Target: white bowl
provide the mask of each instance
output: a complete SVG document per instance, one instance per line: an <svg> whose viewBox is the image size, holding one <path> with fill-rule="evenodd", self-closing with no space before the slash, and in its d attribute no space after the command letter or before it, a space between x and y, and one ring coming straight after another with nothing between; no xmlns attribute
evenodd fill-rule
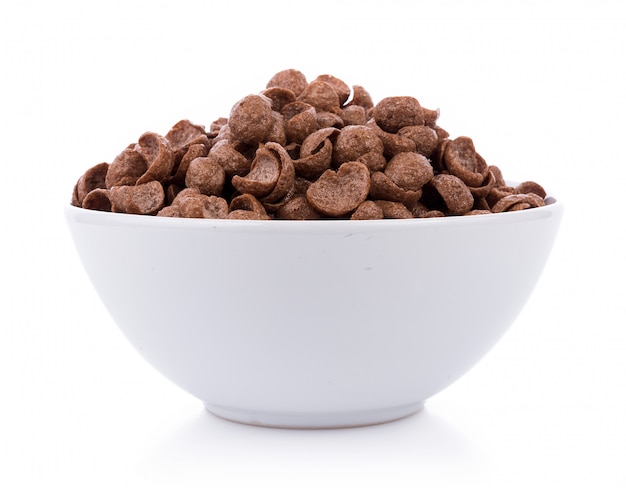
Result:
<svg viewBox="0 0 626 488"><path fill-rule="evenodd" d="M106 213L66 206L66 218L80 258L102 301L127 338L144 358L170 380L201 400L210 412L231 420L258 425L305 428L347 427L391 421L419 411L425 401L467 372L504 334L526 303L549 256L563 212L562 204L555 201L543 207L501 214L423 219L367 221L245 221L186 219Z"/></svg>

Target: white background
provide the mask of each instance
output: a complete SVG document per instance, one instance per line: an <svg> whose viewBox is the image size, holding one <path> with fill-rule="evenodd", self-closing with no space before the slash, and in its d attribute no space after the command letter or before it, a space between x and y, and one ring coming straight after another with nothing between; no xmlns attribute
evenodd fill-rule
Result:
<svg viewBox="0 0 626 488"><path fill-rule="evenodd" d="M4 1L0 7L0 118L2 198L0 328L0 481L1 487L302 486L626 487L626 317L624 277L626 18L619 1L434 2L358 1L273 2L233 1ZM396 423L357 429L305 432L248 427L213 418L197 401L161 377L131 349L94 294L73 249L62 214L77 178L90 166L113 157L146 130L163 133L183 117L207 125L244 95L260 92L275 71L297 67L311 79L325 72L366 88L375 100L392 95L415 95L428 108L441 108L440 124L452 134L472 136L479 152L511 179L539 181L566 204L566 215L549 264L529 303L504 339L467 375L428 402L424 412ZM508 276L499 276L493 286L507 286Z"/></svg>

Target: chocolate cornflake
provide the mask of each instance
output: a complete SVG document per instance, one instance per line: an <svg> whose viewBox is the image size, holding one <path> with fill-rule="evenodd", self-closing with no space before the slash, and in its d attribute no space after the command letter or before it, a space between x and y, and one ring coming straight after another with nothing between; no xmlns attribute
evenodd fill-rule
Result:
<svg viewBox="0 0 626 488"><path fill-rule="evenodd" d="M413 96L389 96L376 103L362 85L349 85L331 74L321 74L309 82L303 73L295 69L286 69L275 74L258 94L246 95L234 104L228 117L214 118L208 129L187 119L180 120L163 135L148 131L120 151L111 163L103 162L90 167L74 185L71 200L72 205L92 210L184 218L286 220L339 219L365 220L469 216L525 210L546 205L546 190L535 181L525 181L513 187L506 183L499 166L488 163L477 151L471 138L464 136L453 138L439 124L440 110L423 107Z"/></svg>

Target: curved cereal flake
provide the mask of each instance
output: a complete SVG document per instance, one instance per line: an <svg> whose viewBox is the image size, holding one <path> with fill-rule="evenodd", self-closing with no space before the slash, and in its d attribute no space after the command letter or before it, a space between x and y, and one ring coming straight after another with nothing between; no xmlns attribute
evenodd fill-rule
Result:
<svg viewBox="0 0 626 488"><path fill-rule="evenodd" d="M411 139L416 144L416 151L426 157L430 157L433 154L439 143L439 139L436 131L432 128L426 125L420 125L418 126L405 126L398 131L398 135Z"/></svg>
<svg viewBox="0 0 626 488"><path fill-rule="evenodd" d="M424 202L418 201L408 207L412 214L415 218L419 217L425 214L431 210L423 203Z"/></svg>
<svg viewBox="0 0 626 488"><path fill-rule="evenodd" d="M302 143L306 137L307 137L318 129L317 112L313 106L305 102L297 101L283 107L282 114L284 118L285 130L286 138L288 142Z"/></svg>
<svg viewBox="0 0 626 488"><path fill-rule="evenodd" d="M160 182L154 180L147 183L130 186L117 186L113 187L109 190L112 212L148 215L156 215L159 210L164 207L165 197L164 190Z"/></svg>
<svg viewBox="0 0 626 488"><path fill-rule="evenodd" d="M373 116L378 126L384 131L390 133L397 133L397 131L406 126L424 125L424 112L418 100L409 96L395 96L382 99L373 109Z"/></svg>
<svg viewBox="0 0 626 488"><path fill-rule="evenodd" d="M234 188L241 193L248 193L256 197L262 197L271 193L278 181L281 169L281 163L275 152L268 149L267 147L261 146L257 150L249 172L245 177L234 175L231 181Z"/></svg>
<svg viewBox="0 0 626 488"><path fill-rule="evenodd" d="M308 85L302 93L298 96L298 100L308 103L315 107L317 111L324 112L329 112L340 113L340 108L339 97L332 85L324 81L315 80L308 84Z"/></svg>
<svg viewBox="0 0 626 488"><path fill-rule="evenodd" d="M178 208L171 205L163 207L161 210L158 211L156 215L160 217L181 218L181 216L180 212Z"/></svg>
<svg viewBox="0 0 626 488"><path fill-rule="evenodd" d="M433 128L436 132L439 140L448 139L450 135L446 130L437 125L436 124Z"/></svg>
<svg viewBox="0 0 626 488"><path fill-rule="evenodd" d="M295 142L299 144L307 137L318 129L316 114L313 112L306 112L300 113L288 120L285 124L285 131L287 140L291 142Z"/></svg>
<svg viewBox="0 0 626 488"><path fill-rule="evenodd" d="M295 169L297 175L304 178L312 180L320 176L325 171L330 168L332 160L332 143L327 138L322 142L322 146L315 152L299 158L293 161Z"/></svg>
<svg viewBox="0 0 626 488"><path fill-rule="evenodd" d="M241 144L246 145L236 140L235 139L230 131L230 127L228 123L224 124L214 136L211 142L211 148L219 142L224 141L237 145Z"/></svg>
<svg viewBox="0 0 626 488"><path fill-rule="evenodd" d="M485 179L480 186L474 187L468 186L471 192L475 199L486 198L494 187L495 187L496 181L494 174L489 170Z"/></svg>
<svg viewBox="0 0 626 488"><path fill-rule="evenodd" d="M544 199L533 193L528 194L513 194L505 196L496 202L491 209L493 213L497 213L511 211L520 210L528 208L540 207L545 205Z"/></svg>
<svg viewBox="0 0 626 488"><path fill-rule="evenodd" d="M295 188L295 184L293 187L289 189L285 195L279 199L272 201L267 201L266 197L261 198L260 200L264 207L268 215L272 216L276 216L277 212L292 199L299 195Z"/></svg>
<svg viewBox="0 0 626 488"><path fill-rule="evenodd" d="M336 128L332 127L326 127L318 130L306 138L302 143L300 150L300 156L305 157L318 152L323 145L327 141L335 140L340 131Z"/></svg>
<svg viewBox="0 0 626 488"><path fill-rule="evenodd" d="M235 175L243 176L250 171L251 161L243 154L238 150L236 145L227 140L223 140L216 143L210 150L207 156L219 163L225 171L226 178L229 180Z"/></svg>
<svg viewBox="0 0 626 488"><path fill-rule="evenodd" d="M373 200L392 201L400 202L408 206L412 205L421 198L422 194L421 188L418 190L407 190L400 187L384 173L380 171L375 171L371 173L371 182L369 195Z"/></svg>
<svg viewBox="0 0 626 488"><path fill-rule="evenodd" d="M229 212L226 219L235 220L270 220L270 218L266 216L264 218L262 215L252 212L244 210L237 209Z"/></svg>
<svg viewBox="0 0 626 488"><path fill-rule="evenodd" d="M229 211L239 210L243 210L258 213L264 213L265 211L264 206L253 195L244 193L233 198L229 206Z"/></svg>
<svg viewBox="0 0 626 488"><path fill-rule="evenodd" d="M434 175L434 171L428 159L419 153L409 152L397 154L388 162L384 172L395 184L404 190L415 191L419 190L427 183L431 180Z"/></svg>
<svg viewBox="0 0 626 488"><path fill-rule="evenodd" d="M237 102L231 109L228 125L231 133L235 140L252 145L263 142L272 129L274 122L274 118L272 114L272 103L270 99L262 95L248 95Z"/></svg>
<svg viewBox="0 0 626 488"><path fill-rule="evenodd" d="M490 191L485 198L490 208L494 206L498 201L507 196L517 194L515 188L507 186L497 186L497 183Z"/></svg>
<svg viewBox="0 0 626 488"><path fill-rule="evenodd" d="M371 172L377 171L381 171L386 167L387 161L383 154L375 151L370 151L358 157L355 161L361 162L366 165Z"/></svg>
<svg viewBox="0 0 626 488"><path fill-rule="evenodd" d="M426 212L419 215L418 218L434 218L445 217L446 215L445 213L439 210L431 210Z"/></svg>
<svg viewBox="0 0 626 488"><path fill-rule="evenodd" d="M86 209L104 211L110 212L112 207L111 202L109 196L109 190L101 188L96 188L88 193L85 197L82 203L82 207Z"/></svg>
<svg viewBox="0 0 626 488"><path fill-rule="evenodd" d="M228 208L228 204L225 199L214 195L208 196L204 194L192 195L180 199L177 205L177 209L180 217L187 218L222 219L227 218L229 212Z"/></svg>
<svg viewBox="0 0 626 488"><path fill-rule="evenodd" d="M332 75L326 74L322 74L317 77L314 81L322 81L327 83L332 86L334 90L338 97L339 105L343 105L348 99L351 93L351 89L346 83Z"/></svg>
<svg viewBox="0 0 626 488"><path fill-rule="evenodd" d="M472 209L474 202L473 196L468 188L462 180L454 175L446 174L439 174L434 176L429 185L432 188L437 192L443 201L447 213L451 215L462 215L468 212Z"/></svg>
<svg viewBox="0 0 626 488"><path fill-rule="evenodd" d="M318 177L331 166L333 150L333 145L331 141L340 131L332 127L321 129L309 135L303 142L300 149L300 158L293 160L295 171L298 176L309 179L314 179Z"/></svg>
<svg viewBox="0 0 626 488"><path fill-rule="evenodd" d="M167 194L170 192L169 188L166 192L166 201L170 204L161 209L157 215L160 215L161 213L168 214L167 216L176 216L180 217L180 213L177 209L180 203L185 199L189 197L193 197L201 195L200 191L195 188L185 188L178 191L174 194ZM172 213L173 208L177 210L177 211ZM173 215L175 213L178 215Z"/></svg>
<svg viewBox="0 0 626 488"><path fill-rule="evenodd" d="M387 158L391 158L395 155L402 152L416 152L416 145L414 141L405 136L399 134L386 132L379 127L373 119L369 119L366 126L372 128L377 136L379 137L383 144L384 149L383 153Z"/></svg>
<svg viewBox="0 0 626 488"><path fill-rule="evenodd" d="M287 88L279 87L270 87L263 91L262 94L271 100L272 111L281 112L284 106L288 104L296 101L296 97L295 93L291 90Z"/></svg>
<svg viewBox="0 0 626 488"><path fill-rule="evenodd" d="M474 206L472 210L481 211L485 211L489 213L491 213L491 208L488 202L486 197L478 197L474 196L474 200L475 200Z"/></svg>
<svg viewBox="0 0 626 488"><path fill-rule="evenodd" d="M333 152L333 159L337 167L346 162L353 161L370 152L383 154L384 148L383 143L372 128L362 125L354 125L343 128L337 135Z"/></svg>
<svg viewBox="0 0 626 488"><path fill-rule="evenodd" d="M162 182L169 178L172 172L175 162L175 154L166 138L155 133L151 132L145 132L139 139L137 144L138 150L144 157L148 165L146 172L136 180L136 184L138 185L154 181Z"/></svg>
<svg viewBox="0 0 626 488"><path fill-rule="evenodd" d="M489 169L493 174L495 178L495 187L503 187L507 186L501 170L500 169L500 168L494 165L489 165Z"/></svg>
<svg viewBox="0 0 626 488"><path fill-rule="evenodd" d="M266 138L266 142L274 142L284 146L287 144L287 136L285 126L284 117L278 112L272 110L272 117L273 121L271 129Z"/></svg>
<svg viewBox="0 0 626 488"><path fill-rule="evenodd" d="M185 183L188 188L196 188L201 194L210 195L221 196L225 182L225 172L221 165L214 159L209 157L199 157L192 160L186 173Z"/></svg>
<svg viewBox="0 0 626 488"><path fill-rule="evenodd" d="M515 211L524 210L529 208L533 208L531 204L525 201L513 205L506 210L510 212Z"/></svg>
<svg viewBox="0 0 626 488"><path fill-rule="evenodd" d="M225 117L219 117L212 122L209 127L210 127L210 134L214 137L220 131L223 126L227 125L228 121L229 120Z"/></svg>
<svg viewBox="0 0 626 488"><path fill-rule="evenodd" d="M264 207L253 195L245 193L237 196L232 199L229 206L229 212L227 216L228 219L251 220L266 220L270 219Z"/></svg>
<svg viewBox="0 0 626 488"><path fill-rule="evenodd" d="M222 219L227 218L228 212L228 204L225 199L215 196L210 196L205 199L205 218Z"/></svg>
<svg viewBox="0 0 626 488"><path fill-rule="evenodd" d="M433 153L430 157L431 163L436 173L440 173L447 170L445 166L444 158L445 148L450 143L449 139L444 138L440 138L437 147Z"/></svg>
<svg viewBox="0 0 626 488"><path fill-rule="evenodd" d="M443 156L445 166L450 173L458 177L469 186L476 187L480 187L487 176L489 169L483 158L476 153L473 142L469 137L462 136L450 141L446 146Z"/></svg>
<svg viewBox="0 0 626 488"><path fill-rule="evenodd" d="M106 177L106 188L110 189L112 186L121 186L134 185L137 181L148 169L148 163L144 157L137 151L133 148L127 148L116 156L111 164Z"/></svg>
<svg viewBox="0 0 626 488"><path fill-rule="evenodd" d="M375 202L371 200L367 200L360 204L350 217L351 220L379 220L385 218L382 208Z"/></svg>
<svg viewBox="0 0 626 488"><path fill-rule="evenodd" d="M440 115L440 110L438 109L433 110L422 107L424 116L424 125L425 125L434 129L437 125L437 121Z"/></svg>
<svg viewBox="0 0 626 488"><path fill-rule="evenodd" d="M367 111L373 109L374 105L372 98L368 91L363 87L359 85L353 85L352 90L352 98L346 105L346 107L355 105L362 107Z"/></svg>
<svg viewBox="0 0 626 488"><path fill-rule="evenodd" d="M275 74L267 83L266 88L278 87L287 89L291 91L297 96L301 94L305 89L307 87L308 83L304 74L296 69L286 69Z"/></svg>
<svg viewBox="0 0 626 488"><path fill-rule="evenodd" d="M70 202L72 206L81 207L83 203L79 201L77 188L78 186L78 182L74 185L73 189Z"/></svg>
<svg viewBox="0 0 626 488"><path fill-rule="evenodd" d="M357 105L350 105L342 108L342 115L341 115L344 125L344 126L355 125L365 125L367 121L367 113L364 107Z"/></svg>
<svg viewBox="0 0 626 488"><path fill-rule="evenodd" d="M85 198L94 189L106 189L106 179L110 165L105 162L96 165L87 170L78 180L74 188L74 194L72 202L75 206L82 206Z"/></svg>
<svg viewBox="0 0 626 488"><path fill-rule="evenodd" d="M184 184L187 171L192 160L201 157L205 157L208 155L209 149L205 144L192 144L187 149L182 156L178 164L174 169L174 173L172 176L171 183L180 185Z"/></svg>
<svg viewBox="0 0 626 488"><path fill-rule="evenodd" d="M293 102L285 105L280 112L283 116L286 123L292 118L297 115L303 112L310 112L315 115L316 114L316 110L314 106L308 103L301 101L297 100Z"/></svg>
<svg viewBox="0 0 626 488"><path fill-rule="evenodd" d="M185 188L183 189L177 193L172 201L172 205L177 205L184 198L186 198L192 196L197 196L201 195L201 192L196 188Z"/></svg>
<svg viewBox="0 0 626 488"><path fill-rule="evenodd" d="M325 112L316 112L316 118L317 124L319 129L326 128L336 128L340 129L345 126L342 118L339 114L323 111Z"/></svg>
<svg viewBox="0 0 626 488"><path fill-rule="evenodd" d="M515 189L518 193L524 193L528 194L529 193L537 195L542 199L546 198L547 194L545 190L542 186L537 183L533 181L525 181L516 186Z"/></svg>
<svg viewBox="0 0 626 488"><path fill-rule="evenodd" d="M176 160L179 161L187 151L190 146L194 144L201 144L209 146L210 142L205 130L204 126L192 123L191 121L185 119L176 123L168 132L165 136L176 155Z"/></svg>
<svg viewBox="0 0 626 488"><path fill-rule="evenodd" d="M356 209L360 204L366 200L370 187L370 181L369 170L364 164L356 162L348 162L341 165L336 172L330 169L324 172L319 179L310 185L306 193L306 198L314 209L323 214L332 217L340 217L348 214Z"/></svg>
<svg viewBox="0 0 626 488"><path fill-rule="evenodd" d="M264 204L268 204L275 203L282 199L290 192L294 189L295 172L294 163L287 151L282 145L272 142L267 142L264 147L269 151L273 152L280 162L279 176L270 194L261 198L261 202Z"/></svg>
<svg viewBox="0 0 626 488"><path fill-rule="evenodd" d="M304 195L296 195L285 203L277 210L276 215L277 218L283 220L317 220L324 217L312 207Z"/></svg>
<svg viewBox="0 0 626 488"><path fill-rule="evenodd" d="M413 218L412 212L402 203L394 201L377 200L376 204L381 208L384 218L391 219L409 219Z"/></svg>
<svg viewBox="0 0 626 488"><path fill-rule="evenodd" d="M530 204L532 208L545 206L546 204L545 199L538 195L534 193L525 193L526 197L526 201Z"/></svg>

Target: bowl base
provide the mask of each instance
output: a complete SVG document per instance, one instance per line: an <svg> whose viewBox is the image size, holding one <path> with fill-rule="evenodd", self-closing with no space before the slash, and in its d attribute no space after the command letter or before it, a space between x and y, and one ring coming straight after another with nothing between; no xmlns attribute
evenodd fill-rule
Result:
<svg viewBox="0 0 626 488"><path fill-rule="evenodd" d="M305 429L325 429L358 427L379 424L398 420L420 412L424 406L424 401L406 405L386 408L361 411L333 412L305 412L301 413L281 412L268 412L240 409L205 403L206 410L212 414L223 419L249 425L278 428Z"/></svg>

